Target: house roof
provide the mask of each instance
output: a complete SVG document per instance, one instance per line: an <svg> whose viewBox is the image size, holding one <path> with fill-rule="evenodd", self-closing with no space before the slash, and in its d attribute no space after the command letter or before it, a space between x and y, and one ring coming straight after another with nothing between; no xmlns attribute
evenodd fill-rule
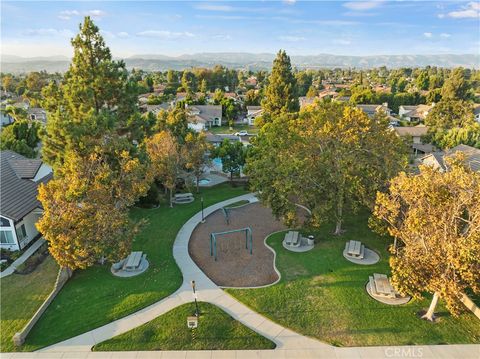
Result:
<svg viewBox="0 0 480 359"><path fill-rule="evenodd" d="M407 136L418 137L426 135L428 131L428 127L426 126L420 126L410 127L406 126L408 127L394 127L394 129L400 137L401 136Z"/></svg>
<svg viewBox="0 0 480 359"><path fill-rule="evenodd" d="M358 108L365 112L368 115L373 115L381 110L382 110L385 112L387 112L391 110L384 104L358 104L357 107Z"/></svg>
<svg viewBox="0 0 480 359"><path fill-rule="evenodd" d="M36 208L41 208L41 203L37 200L38 186L40 182L46 182L52 177L51 174L44 177L38 182L32 181L41 165L41 161L28 159L12 151L0 151L1 171L1 199L0 214L17 222L21 220L26 215Z"/></svg>
<svg viewBox="0 0 480 359"><path fill-rule="evenodd" d="M231 141L240 141L240 140L239 136L225 134L219 135L221 134L214 134L210 132L207 132L206 137L207 141L211 142L212 143L219 143L223 142L224 139L228 139Z"/></svg>
<svg viewBox="0 0 480 359"><path fill-rule="evenodd" d="M432 106L421 104L422 105L412 106L403 106L404 109L408 111L409 112L404 113L404 116L417 118L424 119L432 107Z"/></svg>
<svg viewBox="0 0 480 359"><path fill-rule="evenodd" d="M480 114L480 104L475 104L473 110L473 111L475 115Z"/></svg>
<svg viewBox="0 0 480 359"><path fill-rule="evenodd" d="M462 144L458 145L458 146L454 147L446 152L445 156L449 156L453 155L457 152L461 152L465 154L465 163L474 171L480 171L480 150L470 146Z"/></svg>
<svg viewBox="0 0 480 359"><path fill-rule="evenodd" d="M221 119L222 117L222 106L220 105L193 105L188 107L193 110L197 109L199 113L195 115L197 121L201 122L205 122L210 121L216 118Z"/></svg>
<svg viewBox="0 0 480 359"><path fill-rule="evenodd" d="M465 155L465 162L473 171L480 172L480 149L477 149L470 146L461 144L445 152L446 153L440 152L434 152L429 155L422 158L422 160L428 157L432 156L443 170L446 170L445 158L453 155L458 152L463 152Z"/></svg>

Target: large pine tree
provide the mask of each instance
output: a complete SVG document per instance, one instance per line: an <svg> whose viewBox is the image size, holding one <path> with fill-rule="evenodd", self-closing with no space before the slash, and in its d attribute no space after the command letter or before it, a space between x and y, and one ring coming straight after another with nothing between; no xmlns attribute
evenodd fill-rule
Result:
<svg viewBox="0 0 480 359"><path fill-rule="evenodd" d="M111 54L102 37L98 28L88 16L80 26L80 33L71 41L74 48L74 55L69 69L65 74L63 81L59 84L54 82L44 89L44 107L48 110L49 118L43 138L43 146L42 151L43 159L59 172L62 166L67 150L73 150L87 155L92 142L113 135L117 135L123 132L130 117L134 115L137 110L136 103L136 92L133 82L128 80L128 73L123 62L113 61Z"/></svg>
<svg viewBox="0 0 480 359"><path fill-rule="evenodd" d="M263 116L262 115L263 122L269 122L275 117L281 114L295 112L299 110L299 103L297 95L296 82L295 76L293 74L290 59L284 50L280 50L277 54L276 58L273 63L272 71L268 79L268 84L265 90L265 96L262 102Z"/></svg>

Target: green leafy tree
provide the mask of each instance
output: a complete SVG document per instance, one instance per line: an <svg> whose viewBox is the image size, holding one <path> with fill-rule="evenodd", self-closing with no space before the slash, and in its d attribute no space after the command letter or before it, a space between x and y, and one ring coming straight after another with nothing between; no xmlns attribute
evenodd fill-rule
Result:
<svg viewBox="0 0 480 359"><path fill-rule="evenodd" d="M318 96L318 91L315 86L310 86L307 93L306 92L306 97L309 98L314 98Z"/></svg>
<svg viewBox="0 0 480 359"><path fill-rule="evenodd" d="M88 16L80 26L80 32L72 41L74 52L71 66L65 75L63 80L58 86L54 81L42 91L45 98L43 106L49 113L49 119L43 139L43 145L42 154L45 161L51 165L58 172L61 168L66 151L72 150L87 154L90 147L88 143L90 139L105 138L128 132L126 125L130 117L137 111L136 104L136 89L134 83L128 80L128 73L123 62L113 61L109 48L105 44L98 28Z"/></svg>
<svg viewBox="0 0 480 359"><path fill-rule="evenodd" d="M19 121L15 121L12 125L4 127L1 132L0 139L0 148L3 150L11 150L27 157L32 158L36 157L36 148L40 140L39 133L41 126L40 122L34 121L21 120Z"/></svg>
<svg viewBox="0 0 480 359"><path fill-rule="evenodd" d="M469 95L469 85L465 78L465 70L462 68L455 68L451 73L443 85L441 94L443 99L449 99L464 100L468 99Z"/></svg>
<svg viewBox="0 0 480 359"><path fill-rule="evenodd" d="M226 138L218 147L213 149L211 155L213 157L221 158L220 159L222 163L222 172L230 174L230 180L233 180L234 175L239 176L242 168L245 164L246 150L242 143L239 141L230 141Z"/></svg>
<svg viewBox="0 0 480 359"><path fill-rule="evenodd" d="M461 300L463 291L469 288L475 293L480 293L480 208L480 174L472 171L463 165L460 157L447 159L448 171L443 173L429 166L420 166L420 175L409 175L402 173L391 181L387 193L378 193L373 214L381 223L372 222L377 230L386 230L396 240L389 250L393 253L390 261L393 285L402 293L409 294L416 298L421 298L425 292L434 293L430 307L424 317L433 321L435 308L439 298L445 300L448 310L456 315L462 309Z"/></svg>
<svg viewBox="0 0 480 359"><path fill-rule="evenodd" d="M269 77L267 86L264 92L264 99L262 100L263 118L264 123L272 121L277 116L281 114L295 112L299 110L299 106L296 81L295 77L293 74L290 60L285 51L281 50L277 53L276 58L273 63L272 71Z"/></svg>
<svg viewBox="0 0 480 359"><path fill-rule="evenodd" d="M251 189L258 191L260 198L270 206L275 214L282 217L288 222L296 222L296 204L302 204L311 210L311 224L316 226L328 219L334 220L336 224L335 234L341 234L344 214L347 210L355 211L362 206L373 206L376 191L385 187L388 180L406 165L407 153L404 144L391 130L386 116L380 115L374 118L368 117L363 111L335 102L326 102L310 106L297 116L290 114L279 118L262 128L254 143L247 159L246 173L250 176Z"/></svg>
<svg viewBox="0 0 480 359"><path fill-rule="evenodd" d="M206 135L202 132L198 133L190 132L185 139L185 145L184 149L185 157L185 165L186 169L192 172L195 177L197 194L199 192L199 182L205 171L205 169L209 161L207 154L211 147L206 138Z"/></svg>
<svg viewBox="0 0 480 359"><path fill-rule="evenodd" d="M434 144L441 148L447 143L451 142L454 133L460 134L462 131L465 135L465 132L460 130L465 128L470 127L474 124L474 118L472 105L465 101L447 98L448 99L443 99L430 110L425 121L426 125L429 126L428 140ZM452 130L455 130L449 134L450 140L442 139Z"/></svg>
<svg viewBox="0 0 480 359"><path fill-rule="evenodd" d="M251 89L247 91L245 95L245 105L248 106L259 106L261 102L261 95L259 91L257 90Z"/></svg>

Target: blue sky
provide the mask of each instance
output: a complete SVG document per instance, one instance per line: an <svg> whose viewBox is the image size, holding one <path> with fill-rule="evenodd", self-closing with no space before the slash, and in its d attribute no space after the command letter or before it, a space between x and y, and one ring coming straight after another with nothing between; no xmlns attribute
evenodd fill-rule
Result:
<svg viewBox="0 0 480 359"><path fill-rule="evenodd" d="M346 55L473 53L480 53L480 1L293 1L178 1L174 2L162 1L105 1L101 2L85 1L3 1L1 7L2 53L23 56L71 55L70 39L77 31L83 16L91 15L101 30L114 55L123 57L138 54L156 54L175 55L203 52L275 52L282 47L290 54L311 54L328 53Z"/></svg>

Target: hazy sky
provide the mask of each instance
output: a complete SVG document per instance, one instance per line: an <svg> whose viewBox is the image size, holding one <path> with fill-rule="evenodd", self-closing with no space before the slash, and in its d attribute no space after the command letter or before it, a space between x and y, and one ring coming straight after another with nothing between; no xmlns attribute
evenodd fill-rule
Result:
<svg viewBox="0 0 480 359"><path fill-rule="evenodd" d="M480 53L480 1L344 1L236 1L232 2L216 1L175 2L161 1L105 1L101 2L79 1L9 1L1 0L1 52L5 54L32 56L71 55L70 39L78 30L78 26L84 15L90 15L100 28L114 56L127 56L135 54L156 54L175 55L200 52L275 52L280 48L286 49L289 54L310 54L329 53L347 55Z"/></svg>

